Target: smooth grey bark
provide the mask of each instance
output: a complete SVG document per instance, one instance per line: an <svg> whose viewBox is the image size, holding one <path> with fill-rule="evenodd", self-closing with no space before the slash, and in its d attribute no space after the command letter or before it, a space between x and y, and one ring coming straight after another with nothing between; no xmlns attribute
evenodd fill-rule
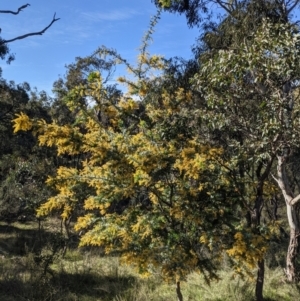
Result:
<svg viewBox="0 0 300 301"><path fill-rule="evenodd" d="M300 231L299 208L300 194L295 197L290 187L289 180L286 173L286 166L288 155L280 155L282 156L277 156L278 160L277 171L278 178L276 180L281 190L285 200L287 212L287 216L290 229L290 239L286 259L286 265L285 272L288 282L296 282L298 277L298 272L296 262L299 253L300 235Z"/></svg>

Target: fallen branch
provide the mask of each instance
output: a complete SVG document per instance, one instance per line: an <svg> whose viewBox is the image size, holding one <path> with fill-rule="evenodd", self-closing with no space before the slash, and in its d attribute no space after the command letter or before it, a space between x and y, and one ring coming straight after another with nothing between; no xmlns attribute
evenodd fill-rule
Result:
<svg viewBox="0 0 300 301"><path fill-rule="evenodd" d="M44 34L52 25L55 22L61 19L59 18L54 18L56 17L56 13L55 13L52 20L50 24L42 30L38 32L35 32L26 34L13 38L14 39L4 40L0 41L0 46L4 44L6 44L14 41L23 39L31 36L40 35Z"/></svg>

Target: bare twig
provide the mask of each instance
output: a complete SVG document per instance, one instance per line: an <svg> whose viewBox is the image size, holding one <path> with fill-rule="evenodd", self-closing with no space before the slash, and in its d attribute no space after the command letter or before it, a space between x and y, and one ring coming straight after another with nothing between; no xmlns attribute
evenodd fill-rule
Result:
<svg viewBox="0 0 300 301"><path fill-rule="evenodd" d="M221 6L229 15L232 15L233 10L231 10L227 7L228 3L226 2L221 1L223 0L215 0L215 2Z"/></svg>
<svg viewBox="0 0 300 301"><path fill-rule="evenodd" d="M296 6L299 5L299 0L296 0L287 10L287 15L289 15ZM288 5L290 2L291 1L287 1Z"/></svg>
<svg viewBox="0 0 300 301"><path fill-rule="evenodd" d="M21 6L21 8L20 6L16 12L8 10L0 10L0 13L8 13L16 15L20 13L21 11L31 5L27 3L27 4Z"/></svg>
<svg viewBox="0 0 300 301"><path fill-rule="evenodd" d="M56 18L56 13L55 13L52 20L50 24L42 30L38 32L34 32L22 35L8 40L4 40L0 41L0 46L4 44L5 44L18 40L24 39L31 36L40 35L44 34L52 25L55 22L59 20L60 20L60 18Z"/></svg>

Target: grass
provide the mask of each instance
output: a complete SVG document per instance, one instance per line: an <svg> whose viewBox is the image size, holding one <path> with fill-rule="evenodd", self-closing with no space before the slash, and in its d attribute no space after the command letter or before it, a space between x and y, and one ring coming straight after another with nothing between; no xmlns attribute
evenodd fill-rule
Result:
<svg viewBox="0 0 300 301"><path fill-rule="evenodd" d="M140 278L130 267L120 265L117 257L105 257L99 249L86 249L82 250L70 249L65 253L64 257L61 256L61 249L55 251L54 245L59 242L57 234L60 230L59 224L55 222L44 224L42 232L38 232L35 224L31 222L27 224L16 223L8 225L0 222L0 300L17 301L95 301L176 301L175 285L163 283L158 275L145 279ZM187 281L181 284L184 301L252 301L254 294L254 283L233 276L230 270L225 268L220 274L221 280L208 286L200 275L195 273L190 275ZM283 270L278 268L266 269L264 296L266 301L291 301L300 300L300 286L287 284L284 279ZM48 258L53 260L44 268Z"/></svg>

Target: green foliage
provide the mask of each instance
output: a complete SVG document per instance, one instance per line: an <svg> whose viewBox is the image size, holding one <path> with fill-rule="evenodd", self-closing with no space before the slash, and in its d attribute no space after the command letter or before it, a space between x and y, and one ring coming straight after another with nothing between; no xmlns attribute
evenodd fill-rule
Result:
<svg viewBox="0 0 300 301"><path fill-rule="evenodd" d="M2 176L2 181L0 189L1 201L1 217L10 220L17 218L25 220L33 217L36 209L40 203L45 201L50 195L50 191L44 184L46 179L45 170L49 170L49 164L45 161L41 161L36 158L33 158L26 160L7 155L2 158L0 168Z"/></svg>
<svg viewBox="0 0 300 301"><path fill-rule="evenodd" d="M14 220L18 218L25 220L34 217L36 209L39 203L44 201L51 195L51 191L43 185L47 177L47 173L50 174L54 167L49 157L50 151L36 146L36 140L30 132L21 132L15 135L13 131L11 122L15 115L22 111L27 113L30 116L38 116L50 120L48 112L47 97L42 93L32 92L28 84L17 85L12 82L7 83L5 80L1 79L1 98L0 105L1 109L0 132L0 175L1 183L0 187L1 205L0 213L1 219ZM26 116L21 114L19 116Z"/></svg>
<svg viewBox="0 0 300 301"><path fill-rule="evenodd" d="M203 65L200 75L196 77L198 87L206 97L208 106L205 117L211 129L227 133L233 137L232 142L242 155L252 157L256 153L259 159L268 159L282 147L285 141L296 145L298 139L297 131L293 131L293 137L291 130L298 127L298 120L293 118L293 123L285 119L284 112L289 110L286 95L282 91L282 87L285 83L295 81L299 76L299 38L290 25L279 25L273 26L266 20L251 42L246 41L233 49L225 51L220 51ZM297 116L299 103L295 102L293 116Z"/></svg>

